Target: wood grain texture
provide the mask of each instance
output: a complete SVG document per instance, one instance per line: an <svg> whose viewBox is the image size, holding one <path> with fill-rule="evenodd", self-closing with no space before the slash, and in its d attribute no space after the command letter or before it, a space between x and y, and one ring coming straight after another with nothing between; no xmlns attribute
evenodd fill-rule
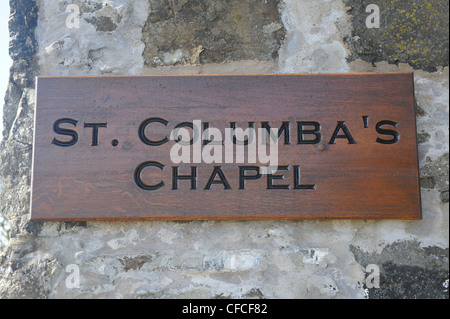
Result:
<svg viewBox="0 0 450 319"><path fill-rule="evenodd" d="M414 104L413 74L409 73L381 74L315 74L166 76L39 77L37 82L32 187L31 216L33 221L60 220L185 220L220 219L421 219L421 212ZM167 119L167 125L151 122L143 132L150 140L163 140L178 123L200 120L223 131L234 121L237 127L247 128L252 121L257 129L264 122L270 122L271 127L280 128L283 122L289 122L290 144L285 146L283 134L279 142L279 165L289 166L288 170L276 173L283 175L283 179L274 180L272 185L289 185L289 189L267 189L267 176L245 182L245 189L240 189L239 166L258 166L260 163L194 164L173 164L169 156L174 140L159 146L145 145L138 135L141 123L148 118ZM320 123L320 144L298 144L298 121ZM137 167L148 161L155 161L164 165L163 169L148 167L142 170L141 179L148 185L163 182L164 186L156 190L146 190L138 187L134 178ZM55 123L62 118L76 120L76 125L61 121L58 129L76 131L77 143L67 147L57 145L51 141L70 142L71 136L54 130ZM191 189L191 180L178 180L178 189L173 190L173 167L178 167L180 176L190 174L192 166L197 168L196 189ZM212 184L209 190L204 190L215 166L220 166L231 188L226 190L223 184ZM335 144L329 144L338 124L344 122L355 142L351 145L344 131L339 128ZM315 189L294 189L295 166L300 166L301 185L315 185ZM377 139L389 140L394 137L382 129L399 132L398 142L391 144L378 143ZM94 147L92 123L98 126L98 139ZM389 125L376 125L388 120L396 123L396 127ZM304 135L310 141L314 134Z"/></svg>

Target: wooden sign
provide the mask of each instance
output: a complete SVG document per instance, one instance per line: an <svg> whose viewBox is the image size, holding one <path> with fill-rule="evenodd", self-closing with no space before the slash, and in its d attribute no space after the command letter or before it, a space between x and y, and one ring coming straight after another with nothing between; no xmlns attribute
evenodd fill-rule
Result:
<svg viewBox="0 0 450 319"><path fill-rule="evenodd" d="M106 220L197 220L222 219L421 219L414 102L413 74L409 73L389 74L322 74L165 76L38 77L35 122L31 217L33 221Z"/></svg>

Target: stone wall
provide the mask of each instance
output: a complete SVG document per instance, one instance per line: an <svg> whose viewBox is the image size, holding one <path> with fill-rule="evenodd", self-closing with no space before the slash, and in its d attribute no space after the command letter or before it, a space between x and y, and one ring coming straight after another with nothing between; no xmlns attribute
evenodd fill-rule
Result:
<svg viewBox="0 0 450 319"><path fill-rule="evenodd" d="M438 298L448 298L449 184L448 2L433 0L422 1L346 0L235 0L217 1L195 0L10 0L12 16L10 21L12 66L3 115L4 127L1 149L0 200L2 213L11 221L11 239L0 257L0 298ZM30 179L34 100L34 76L43 75L171 74L314 72L385 72L414 71L423 215L423 220L415 221L205 221L183 222L29 222ZM380 28L367 29L365 8L371 3L378 4L381 12ZM69 4L76 4L80 11L79 28L68 28L66 21L70 14L65 11ZM381 277L379 288L367 286L367 265L378 265ZM79 288L68 285L68 265L76 265L80 272Z"/></svg>

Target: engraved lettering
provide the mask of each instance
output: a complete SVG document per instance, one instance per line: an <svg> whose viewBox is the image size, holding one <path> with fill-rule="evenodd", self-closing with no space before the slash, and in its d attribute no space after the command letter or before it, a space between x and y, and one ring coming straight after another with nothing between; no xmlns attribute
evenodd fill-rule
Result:
<svg viewBox="0 0 450 319"><path fill-rule="evenodd" d="M76 144L78 140L78 133L74 130L61 128L60 125L63 124L70 124L74 126L75 128L77 125L78 121L73 119L67 118L63 118L56 121L55 120L53 127L53 131L57 134L67 136L72 136L71 140L64 142L66 141L61 141L56 139L56 138L53 139L52 144L63 147L68 147L72 146Z"/></svg>
<svg viewBox="0 0 450 319"><path fill-rule="evenodd" d="M134 178L136 185L140 188L144 190L149 190L151 191L159 189L163 187L165 182L161 181L160 183L154 185L150 185L146 184L142 181L141 174L144 169L148 167L156 167L160 169L160 170L164 170L164 165L158 162L152 161L148 161L139 165L136 169L134 173Z"/></svg>
<svg viewBox="0 0 450 319"><path fill-rule="evenodd" d="M306 185L302 185L300 179L300 166L296 165L293 166L294 170L294 189L308 190L315 190L316 188L315 184Z"/></svg>
<svg viewBox="0 0 450 319"><path fill-rule="evenodd" d="M158 118L152 117L154 118L149 118L143 121L140 125L138 130L138 134L140 139L144 144L152 146L159 146L164 144L168 142L170 140L167 136L162 139L157 141L151 140L146 136L145 131L146 128L149 124L154 123L158 123L162 124L167 127L167 126L169 122L166 120L162 118Z"/></svg>
<svg viewBox="0 0 450 319"><path fill-rule="evenodd" d="M347 144L357 144L355 140L351 134L347 126L346 125L345 121L338 121L338 123L332 136L330 140L329 144L335 144L335 140L338 138L345 138L347 139L349 143ZM339 134L341 130L342 130L344 134L339 135Z"/></svg>
<svg viewBox="0 0 450 319"><path fill-rule="evenodd" d="M231 187L228 181L225 176L224 172L222 171L221 166L215 166L213 171L209 179L207 184L204 189L206 190L210 190L212 184L222 184L224 187L224 189L231 189ZM215 179L217 175L219 176L220 180L215 180Z"/></svg>
<svg viewBox="0 0 450 319"><path fill-rule="evenodd" d="M284 133L284 144L286 145L290 145L290 122L288 121L284 121L278 131L278 136L273 136L271 128L269 122L261 122L261 127L266 129L268 134L272 137L273 141L275 141L279 140L282 134ZM266 133L263 137L262 143L267 143L267 134Z"/></svg>
<svg viewBox="0 0 450 319"><path fill-rule="evenodd" d="M98 146L98 132L100 127L105 128L107 128L107 123L84 123L84 128L91 128L93 129L92 136L92 142L91 146Z"/></svg>
<svg viewBox="0 0 450 319"><path fill-rule="evenodd" d="M273 180L284 180L284 175L267 174L267 189L285 189L290 190L290 185L273 185ZM289 166L278 166L276 170L279 171L289 171Z"/></svg>
<svg viewBox="0 0 450 319"><path fill-rule="evenodd" d="M311 121L299 121L297 122L298 130L298 144L316 144L320 143L322 139L320 131L321 127L319 122ZM311 140L311 139L306 140L304 135L313 135L316 137L315 138ZM305 130L303 126L311 126L315 128L313 129Z"/></svg>
<svg viewBox="0 0 450 319"><path fill-rule="evenodd" d="M260 172L260 168L257 166L239 166L239 189L241 190L245 189L245 181L248 180L256 180L261 178L263 176ZM246 171L255 171L258 173L254 175L246 175Z"/></svg>
<svg viewBox="0 0 450 319"><path fill-rule="evenodd" d="M397 131L389 129L385 129L381 126L388 125L392 126L395 128L397 127L398 123L389 120L385 120L378 122L376 125L376 132L382 135L389 135L393 137L390 139L383 139L379 137L377 138L376 142L383 144L394 144L398 142L399 141L400 135Z"/></svg>
<svg viewBox="0 0 450 319"><path fill-rule="evenodd" d="M197 167L191 167L191 175L179 175L178 171L179 167L172 167L172 190L177 190L178 188L178 180L190 180L191 182L191 190L195 190L196 189L197 181Z"/></svg>
<svg viewBox="0 0 450 319"><path fill-rule="evenodd" d="M255 137L254 136L254 122L248 122L249 126L249 129L244 130L240 128L236 128L236 122L230 122L230 127L233 131L234 135L233 136L233 144L238 145L247 145L252 142ZM236 135L236 130L239 130L239 133L243 135L247 135L248 139L241 141L242 140L237 140Z"/></svg>

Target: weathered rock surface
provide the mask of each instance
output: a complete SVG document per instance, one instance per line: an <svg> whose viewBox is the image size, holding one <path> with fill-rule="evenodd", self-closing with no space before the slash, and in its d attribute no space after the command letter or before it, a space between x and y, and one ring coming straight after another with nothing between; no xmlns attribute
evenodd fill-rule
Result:
<svg viewBox="0 0 450 319"><path fill-rule="evenodd" d="M448 1L431 0L421 1L408 0L399 2L398 1L380 0L375 1L371 0L353 1L345 0L349 13L352 17L353 35L344 39L349 43L352 53L350 59L360 59L372 63L383 61L396 64L401 63L407 63L416 69L422 69L428 71L436 71L438 67L448 66L449 54L449 5ZM380 28L367 28L366 23L367 16L366 9L369 4L377 4L380 10Z"/></svg>

